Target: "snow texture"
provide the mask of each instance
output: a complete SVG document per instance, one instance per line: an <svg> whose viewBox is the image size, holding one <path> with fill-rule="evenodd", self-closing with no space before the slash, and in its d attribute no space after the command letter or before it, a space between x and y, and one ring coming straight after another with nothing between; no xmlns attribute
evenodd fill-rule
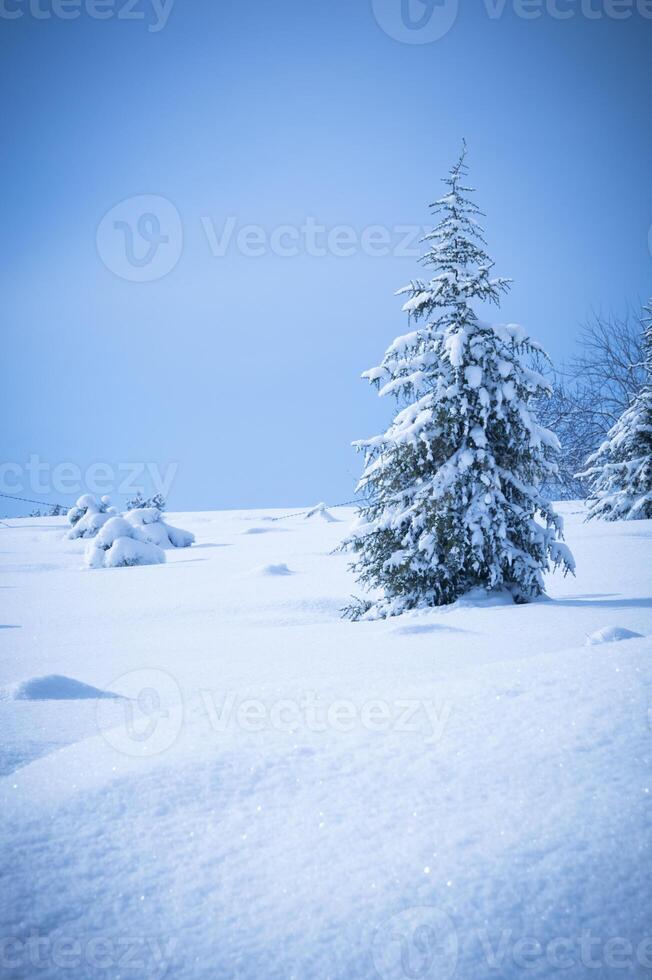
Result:
<svg viewBox="0 0 652 980"><path fill-rule="evenodd" d="M130 700L1 701L0 796L3 887L0 891L0 935L26 944L41 938L39 968L31 965L28 946L11 945L9 977L84 980L216 980L406 980L407 975L450 980L640 979L650 974L650 859L652 631L652 522L586 522L582 504L560 504L578 577L546 576L547 599L519 607L476 592L453 605L369 623L342 622L338 612L355 586L346 555L335 552L354 510L337 513L348 523L284 520L283 559L303 573L282 580L246 577L249 569L278 561L278 535L243 536L244 521L260 526L280 512L185 514L178 522L195 533L202 561L190 562L186 551L171 549L165 564L102 577L78 567L83 542L64 540L65 519L40 518L1 530L0 570L5 598L0 687L58 673ZM611 623L644 636L586 649L586 636ZM250 724L263 704L264 724Z"/></svg>

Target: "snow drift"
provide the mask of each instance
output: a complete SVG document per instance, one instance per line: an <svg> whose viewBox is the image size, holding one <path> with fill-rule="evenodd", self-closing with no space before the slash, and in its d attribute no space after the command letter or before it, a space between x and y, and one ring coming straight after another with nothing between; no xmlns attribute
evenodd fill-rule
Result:
<svg viewBox="0 0 652 980"><path fill-rule="evenodd" d="M619 626L611 626L597 630L587 636L587 645L597 645L637 638L641 638L642 634L636 632Z"/></svg>
<svg viewBox="0 0 652 980"><path fill-rule="evenodd" d="M52 674L46 676L30 678L16 684L0 690L0 700L29 701L64 700L95 699L118 699L122 696L109 691L102 690L72 678L61 675Z"/></svg>

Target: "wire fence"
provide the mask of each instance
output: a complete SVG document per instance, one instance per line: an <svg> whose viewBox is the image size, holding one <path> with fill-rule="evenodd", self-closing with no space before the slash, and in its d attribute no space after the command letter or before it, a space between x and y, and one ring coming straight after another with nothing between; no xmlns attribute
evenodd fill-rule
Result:
<svg viewBox="0 0 652 980"><path fill-rule="evenodd" d="M34 499L0 492L0 497L6 498L15 501L26 502L36 504L42 507L49 508L59 507L66 510L70 509L70 504L62 504L56 501L47 503Z"/></svg>
<svg viewBox="0 0 652 980"><path fill-rule="evenodd" d="M310 515L325 511L341 508L346 506L359 505L364 501L358 499L330 505L322 504L300 511L269 519L274 522L281 521L295 517Z"/></svg>
<svg viewBox="0 0 652 980"><path fill-rule="evenodd" d="M304 516L326 510L332 510L348 506L358 505L363 502L360 498L344 502L330 505L322 504L296 512L273 518L270 519L275 522L286 520L295 517ZM70 504L63 504L56 501L47 503L31 498L0 492L0 497L14 501L31 503L47 509L51 510L57 507L65 512L70 509ZM0 522L4 526L11 527L2 521Z"/></svg>

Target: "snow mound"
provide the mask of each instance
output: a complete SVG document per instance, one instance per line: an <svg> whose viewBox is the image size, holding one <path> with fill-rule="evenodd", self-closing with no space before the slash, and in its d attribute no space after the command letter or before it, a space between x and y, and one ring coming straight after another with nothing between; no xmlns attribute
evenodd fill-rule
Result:
<svg viewBox="0 0 652 980"><path fill-rule="evenodd" d="M294 573L288 566L286 563L279 563L277 564L269 564L260 566L253 571L256 574L267 576L284 576L293 575Z"/></svg>
<svg viewBox="0 0 652 980"><path fill-rule="evenodd" d="M69 677L54 674L45 676L30 678L0 691L0 700L33 701L56 700L102 699L117 699L123 696L111 692L102 690Z"/></svg>
<svg viewBox="0 0 652 980"><path fill-rule="evenodd" d="M190 547L195 541L195 536L190 532L169 525L164 521L162 512L157 507L134 509L125 514L125 520L139 530L146 541L161 548L183 548Z"/></svg>
<svg viewBox="0 0 652 980"><path fill-rule="evenodd" d="M590 646L636 638L641 638L642 634L622 627L614 626L605 627L590 634L587 637L586 645Z"/></svg>
<svg viewBox="0 0 652 980"><path fill-rule="evenodd" d="M150 542L146 537L142 529L136 527L124 518L113 517L106 522L97 535L87 546L86 555L86 563L91 568L105 568L126 567L164 563L166 560L164 551L157 545Z"/></svg>
<svg viewBox="0 0 652 980"><path fill-rule="evenodd" d="M494 590L490 590L480 587L474 587L450 605L442 608L449 610L455 609L474 608L485 608L497 606L512 606L515 600L509 591L504 589Z"/></svg>

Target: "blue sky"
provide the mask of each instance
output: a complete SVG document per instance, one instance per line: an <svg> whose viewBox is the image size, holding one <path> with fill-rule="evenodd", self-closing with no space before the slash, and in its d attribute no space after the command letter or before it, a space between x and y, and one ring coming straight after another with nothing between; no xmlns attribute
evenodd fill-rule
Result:
<svg viewBox="0 0 652 980"><path fill-rule="evenodd" d="M53 0L3 0L0 39L5 141L0 159L5 205L0 250L3 332L4 485L45 500L72 499L61 488L61 464L77 467L83 480L94 463L110 468L107 488L151 482L132 474L147 463L173 480L168 502L173 509L300 505L351 498L360 464L349 442L382 429L390 409L358 377L406 327L394 291L418 272L413 238L399 229L428 225L428 207L464 136L496 272L515 279L499 318L522 323L559 360L571 354L577 329L592 307L618 310L652 294L652 128L650 124L652 9L644 0L559 0L530 4L407 0L278 0L178 0L165 10L139 0L128 19L124 0L106 0L101 21L89 0L52 8ZM25 469L29 458L38 458L42 472ZM26 510L0 501L0 513ZM129 233L135 265L126 260Z"/></svg>

